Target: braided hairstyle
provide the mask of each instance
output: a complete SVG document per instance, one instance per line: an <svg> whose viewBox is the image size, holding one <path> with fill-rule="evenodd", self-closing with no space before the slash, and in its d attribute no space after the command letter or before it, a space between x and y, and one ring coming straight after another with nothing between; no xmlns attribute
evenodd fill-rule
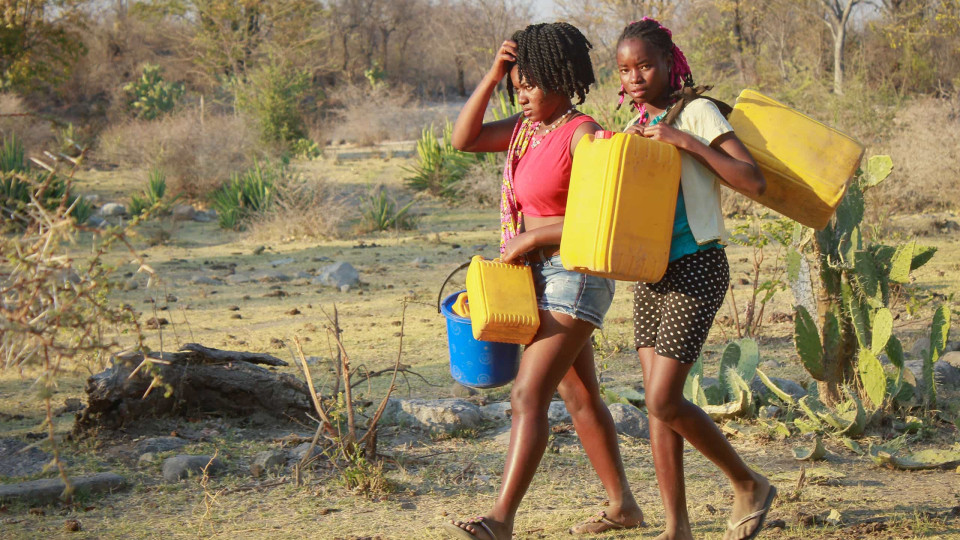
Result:
<svg viewBox="0 0 960 540"><path fill-rule="evenodd" d="M528 26L523 30L515 32L511 39L517 43L516 63L520 80L526 79L530 84L539 88L545 92L563 95L571 99L577 97L577 104L583 103L591 85L596 82L589 53L593 46L576 27L564 22L535 24ZM508 76L506 86L511 103L515 101L512 81Z"/></svg>
<svg viewBox="0 0 960 540"><path fill-rule="evenodd" d="M671 90L675 93L681 91L685 86L694 87L694 82L692 73L684 54L672 39L672 32L653 18L644 17L640 20L632 22L626 26L617 41L617 49L626 39L638 39L652 45L666 56L672 60L669 76ZM625 91L621 85L620 94L620 102L617 108L621 106L624 99ZM641 108L634 103L635 107Z"/></svg>

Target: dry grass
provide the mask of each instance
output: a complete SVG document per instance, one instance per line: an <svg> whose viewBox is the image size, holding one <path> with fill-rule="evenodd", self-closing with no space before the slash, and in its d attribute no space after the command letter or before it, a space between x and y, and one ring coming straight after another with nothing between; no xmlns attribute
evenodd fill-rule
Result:
<svg viewBox="0 0 960 540"><path fill-rule="evenodd" d="M200 197L216 189L232 174L248 168L258 153L258 134L243 117L223 115L201 118L197 110L187 109L157 121L131 120L108 128L101 136L97 157L127 167L157 166L167 172L172 193L182 193L189 197Z"/></svg>
<svg viewBox="0 0 960 540"><path fill-rule="evenodd" d="M28 155L37 153L54 140L54 133L49 122L40 119L32 116L1 116L8 115L28 114L32 112L21 97L12 93L0 93L0 139L6 138L15 135L21 140Z"/></svg>
<svg viewBox="0 0 960 540"><path fill-rule="evenodd" d="M335 107L331 113L331 127L324 131L323 139L339 143L344 142L367 146L387 140L410 140L419 137L422 127L433 123L438 125L457 112L457 108L439 107L427 107L416 101L409 88L399 87L374 91L362 86L345 86L332 93L331 97Z"/></svg>
<svg viewBox="0 0 960 540"><path fill-rule="evenodd" d="M251 238L260 241L280 240L285 241L309 238L338 238L341 234L343 224L354 215L355 211L342 193L324 179L320 178L309 180L300 175L292 177L284 177L285 182L276 186L277 196L271 209L264 215L258 217L251 227Z"/></svg>
<svg viewBox="0 0 960 540"><path fill-rule="evenodd" d="M500 202L501 194L502 171L503 163L498 159L485 159L471 165L464 176L456 186L457 200L466 205L484 208L497 208Z"/></svg>

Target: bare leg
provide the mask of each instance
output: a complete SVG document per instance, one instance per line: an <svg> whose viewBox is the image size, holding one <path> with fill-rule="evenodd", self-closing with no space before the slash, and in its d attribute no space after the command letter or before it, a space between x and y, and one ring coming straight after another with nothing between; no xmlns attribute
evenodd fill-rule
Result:
<svg viewBox="0 0 960 540"><path fill-rule="evenodd" d="M512 422L511 436L502 478L501 490L492 510L483 520L500 540L511 538L516 512L532 480L545 450L549 435L548 408L554 393L594 329L593 325L566 315L540 310L540 327L532 343L525 349L511 395ZM483 540L489 536L482 527L464 522L453 522Z"/></svg>
<svg viewBox="0 0 960 540"><path fill-rule="evenodd" d="M644 372L644 384L647 408L651 418L651 435L653 439L653 419L659 421L685 440L721 469L731 482L734 490L735 498L732 521L736 522L742 517L763 507L770 488L769 480L750 469L742 460L713 421L703 410L686 400L682 393L684 381L693 364L682 364L676 360L658 355L650 347L638 350ZM676 444L676 439L663 438L652 442L655 446L653 454L669 523L676 522L676 534L681 534L682 522L689 528L683 491L682 460L671 460L670 456L682 455L682 445L669 447L661 451L656 444ZM744 529L736 531L732 538L738 539L746 536L746 532L757 524L745 524ZM657 461L658 456L668 460L663 467ZM687 538L687 536L672 536L668 534L667 538ZM677 510L682 505L683 511Z"/></svg>
<svg viewBox="0 0 960 540"><path fill-rule="evenodd" d="M560 384L558 389L572 418L573 423L582 444L607 493L609 505L604 511L607 518L617 523L630 527L643 522L643 514L630 489L619 451L616 429L608 408L601 398L599 384L596 376L592 343L588 341L579 352L572 366Z"/></svg>

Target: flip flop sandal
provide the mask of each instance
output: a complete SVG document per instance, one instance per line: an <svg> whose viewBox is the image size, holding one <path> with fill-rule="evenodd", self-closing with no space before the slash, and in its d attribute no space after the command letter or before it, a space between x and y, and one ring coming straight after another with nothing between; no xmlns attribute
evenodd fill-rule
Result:
<svg viewBox="0 0 960 540"><path fill-rule="evenodd" d="M764 524L767 515L777 494L776 488L771 484L763 508L759 510L741 518L738 522L734 523L727 521L727 531L723 540L729 539L730 534L741 526L755 519L758 521L756 528L747 536L742 540L752 540L758 536Z"/></svg>
<svg viewBox="0 0 960 540"><path fill-rule="evenodd" d="M604 511L600 511L596 515L581 523L569 529L569 533L574 535L597 534L610 530L617 530L637 528L641 527L642 523L630 526L610 520L606 515Z"/></svg>
<svg viewBox="0 0 960 540"><path fill-rule="evenodd" d="M444 529L450 534L456 537L466 540L480 540L479 537L454 523L448 522L443 524ZM470 520L464 521L461 523L473 525L480 525L486 532L492 540L497 540L496 536L488 525L484 523L485 517L479 516Z"/></svg>

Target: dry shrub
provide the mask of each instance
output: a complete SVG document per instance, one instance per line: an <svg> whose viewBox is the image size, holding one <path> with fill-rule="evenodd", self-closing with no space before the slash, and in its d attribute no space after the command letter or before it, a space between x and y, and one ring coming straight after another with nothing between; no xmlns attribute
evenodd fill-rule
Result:
<svg viewBox="0 0 960 540"><path fill-rule="evenodd" d="M463 177L454 187L455 197L451 198L469 206L487 208L495 208L500 204L503 163L505 157L502 153L497 153L479 160L469 167Z"/></svg>
<svg viewBox="0 0 960 540"><path fill-rule="evenodd" d="M170 187L174 193L182 193L189 197L200 197L212 192L233 174L250 167L254 158L259 156L258 134L243 117L230 115L208 116L202 122L198 110L187 109L158 120L130 120L106 129L101 137L98 157L126 167L156 167L165 171L170 181Z"/></svg>
<svg viewBox="0 0 960 540"><path fill-rule="evenodd" d="M327 117L332 121L326 137L335 142L350 142L358 145L367 146L387 140L412 140L418 137L423 127L432 123L442 125L446 118L456 114L456 110L445 106L426 106L414 99L409 88L400 86L376 90L371 90L369 86L344 86L331 93L333 108Z"/></svg>
<svg viewBox="0 0 960 540"><path fill-rule="evenodd" d="M6 115L13 115L28 114L32 112L27 106L21 97L12 93L0 93L0 140L16 135L21 141L28 155L36 153L48 146L54 138L54 133L49 122L34 116L2 116Z"/></svg>
<svg viewBox="0 0 960 540"><path fill-rule="evenodd" d="M344 195L340 193L323 179L307 179L300 175L283 176L282 181L275 186L276 196L269 210L256 218L251 227L251 237L263 241L280 239L284 241L300 238L334 238L340 235L341 227L354 211Z"/></svg>
<svg viewBox="0 0 960 540"><path fill-rule="evenodd" d="M926 212L940 210L956 210L960 205L960 119L952 113L956 105L945 99L922 98L909 103L897 113L889 138L878 148L868 150L867 155L889 153L894 163L894 171L887 180L868 193L868 207L878 207L880 212L894 213L903 212Z"/></svg>

